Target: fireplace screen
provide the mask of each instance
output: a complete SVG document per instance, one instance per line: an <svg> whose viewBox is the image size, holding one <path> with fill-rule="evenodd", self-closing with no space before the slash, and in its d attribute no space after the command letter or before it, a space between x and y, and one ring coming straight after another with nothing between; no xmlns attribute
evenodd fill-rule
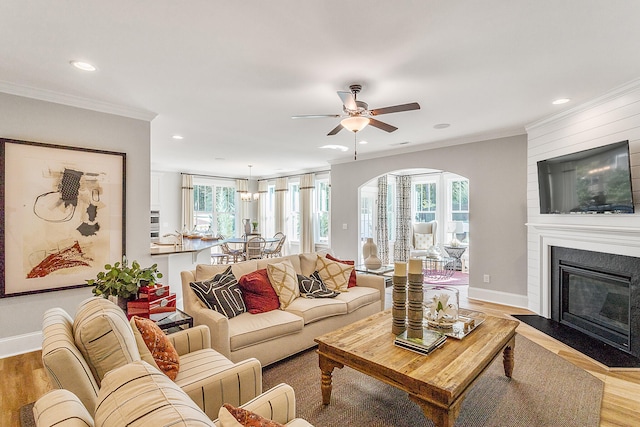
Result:
<svg viewBox="0 0 640 427"><path fill-rule="evenodd" d="M594 271L584 268L560 263L561 298L561 323L568 324L590 335L594 335L603 340L625 351L629 351L630 323L630 278L622 276Z"/></svg>

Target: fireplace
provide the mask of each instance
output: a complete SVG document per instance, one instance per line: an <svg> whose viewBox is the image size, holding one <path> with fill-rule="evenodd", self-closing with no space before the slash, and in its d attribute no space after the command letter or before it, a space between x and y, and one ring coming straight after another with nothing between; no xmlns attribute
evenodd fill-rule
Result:
<svg viewBox="0 0 640 427"><path fill-rule="evenodd" d="M640 259L635 257L590 251L579 249L551 246L551 319L588 335L634 356L640 357Z"/></svg>

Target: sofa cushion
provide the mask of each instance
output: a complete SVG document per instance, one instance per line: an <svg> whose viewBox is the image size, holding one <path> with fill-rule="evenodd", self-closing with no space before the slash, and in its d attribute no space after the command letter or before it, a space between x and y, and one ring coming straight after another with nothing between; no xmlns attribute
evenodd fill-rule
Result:
<svg viewBox="0 0 640 427"><path fill-rule="evenodd" d="M282 310L275 310L265 313L254 314L246 313L242 314L234 318L229 321L230 350L233 351L259 343L267 341L283 336L300 332L303 329L304 321L302 317Z"/></svg>
<svg viewBox="0 0 640 427"><path fill-rule="evenodd" d="M274 421L265 418L248 410L242 408L238 408L228 404L224 404L220 409L218 417L221 427L284 427L283 425Z"/></svg>
<svg viewBox="0 0 640 427"><path fill-rule="evenodd" d="M232 271L230 265L223 273L215 275L213 279L199 282L191 282L190 286L198 297L208 308L216 311L224 315L229 319L247 311L242 295L241 289Z"/></svg>
<svg viewBox="0 0 640 427"><path fill-rule="evenodd" d="M267 271L270 283L278 296L280 303L280 308L285 309L300 294L295 270L289 260L285 260L281 262L267 265Z"/></svg>
<svg viewBox="0 0 640 427"><path fill-rule="evenodd" d="M182 389L165 375L143 361L138 361L109 372L105 375L99 392L95 415L95 427L138 425L159 426L167 425L176 426L211 426L215 425Z"/></svg>
<svg viewBox="0 0 640 427"><path fill-rule="evenodd" d="M309 276L316 270L317 258L317 253L303 253L298 255L300 262L300 268L299 273L305 276Z"/></svg>
<svg viewBox="0 0 640 427"><path fill-rule="evenodd" d="M270 311L280 308L280 303L279 298L269 280L267 269L264 268L244 275L237 281L242 291L242 295L248 312L254 314Z"/></svg>
<svg viewBox="0 0 640 427"><path fill-rule="evenodd" d="M333 316L347 314L348 307L346 302L337 298L318 299L298 298L289 305L286 310L287 312L292 313L303 318L305 325L321 319Z"/></svg>
<svg viewBox="0 0 640 427"><path fill-rule="evenodd" d="M300 262L300 258L298 254L294 254L292 255L288 255L283 257L273 258L265 258L256 260L257 264L256 269L267 268L268 265L285 261L289 261L297 273L301 272Z"/></svg>
<svg viewBox="0 0 640 427"><path fill-rule="evenodd" d="M82 303L74 319L73 330L75 344L82 354L90 368L96 380L99 384L106 373L113 369L141 359L133 332L123 311L115 304L101 297L94 297Z"/></svg>
<svg viewBox="0 0 640 427"><path fill-rule="evenodd" d="M347 292L350 275L354 268L355 267L324 258L326 257L317 256L316 269L323 281L329 289L341 292Z"/></svg>
<svg viewBox="0 0 640 427"><path fill-rule="evenodd" d="M320 277L318 272L316 271L309 277L298 274L297 276L298 284L301 296L307 298L332 298L337 296L339 292L328 289Z"/></svg>
<svg viewBox="0 0 640 427"><path fill-rule="evenodd" d="M372 303L380 304L380 292L378 289L361 286L350 288L349 292L341 293L335 299L345 302L347 306L347 312L351 313L359 308Z"/></svg>
<svg viewBox="0 0 640 427"><path fill-rule="evenodd" d="M225 265L197 264L195 272L195 280L198 281L208 280L212 278L216 275L224 272L229 267ZM235 277L240 277L245 274L249 273L258 269L256 260L242 261L244 262L235 263L231 265L232 271Z"/></svg>
<svg viewBox="0 0 640 427"><path fill-rule="evenodd" d="M134 332L137 343L141 339L148 350L155 363L155 367L167 375L171 380L175 380L178 373L180 364L178 354L171 342L154 321L136 316L133 316L130 323Z"/></svg>
<svg viewBox="0 0 640 427"><path fill-rule="evenodd" d="M354 264L356 263L352 260L341 260L334 257L330 254L328 253L324 256L328 259L341 263L352 266L356 265ZM349 278L348 288L350 288L356 286L356 282L357 280L355 268L351 271Z"/></svg>

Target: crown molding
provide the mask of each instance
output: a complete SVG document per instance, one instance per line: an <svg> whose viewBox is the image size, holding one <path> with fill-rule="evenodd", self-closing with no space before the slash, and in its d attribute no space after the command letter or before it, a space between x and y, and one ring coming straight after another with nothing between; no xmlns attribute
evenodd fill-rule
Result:
<svg viewBox="0 0 640 427"><path fill-rule="evenodd" d="M0 91L12 95L20 96L64 105L131 118L140 120L149 121L153 120L158 114L148 111L110 103L58 92L19 85L4 81L0 81Z"/></svg>
<svg viewBox="0 0 640 427"><path fill-rule="evenodd" d="M570 109L536 121L525 126L527 133L531 130L539 127L544 126L560 121L565 120L570 117L578 115L593 108L597 107L627 94L640 90L640 78L637 78L612 89L604 94Z"/></svg>

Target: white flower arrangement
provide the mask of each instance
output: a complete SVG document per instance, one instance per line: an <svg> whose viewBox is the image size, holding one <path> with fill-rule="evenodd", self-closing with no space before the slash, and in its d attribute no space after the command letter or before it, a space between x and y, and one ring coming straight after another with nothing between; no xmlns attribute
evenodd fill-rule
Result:
<svg viewBox="0 0 640 427"><path fill-rule="evenodd" d="M454 303L449 301L451 295L446 293L432 295L431 301L428 305L429 313L430 314L429 319L439 322L446 320L457 320L458 306Z"/></svg>

